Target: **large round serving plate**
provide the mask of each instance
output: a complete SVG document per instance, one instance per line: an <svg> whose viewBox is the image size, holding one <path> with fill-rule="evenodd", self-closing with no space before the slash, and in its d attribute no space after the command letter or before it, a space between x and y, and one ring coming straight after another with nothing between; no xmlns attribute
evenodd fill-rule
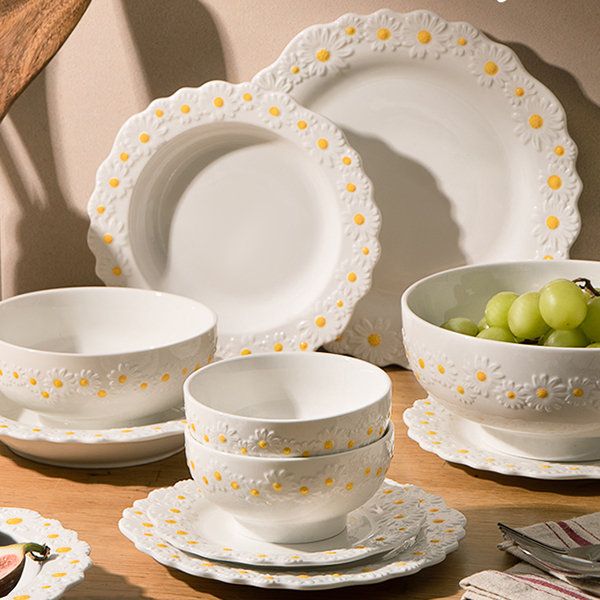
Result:
<svg viewBox="0 0 600 600"><path fill-rule="evenodd" d="M339 130L325 119L299 106L284 93L265 91L254 85L211 82L197 89L183 88L168 98L155 100L145 111L130 118L118 133L111 153L98 170L96 186L88 206L91 223L88 242L97 259L96 271L106 284L158 289L201 300L219 315L219 355L224 357L261 351L309 351L338 336L347 324L354 305L370 288L371 272L379 254L380 215L372 200L371 185L354 153Z"/></svg>
<svg viewBox="0 0 600 600"><path fill-rule="evenodd" d="M399 299L406 286L425 275L459 265L503 260L565 257L580 228L576 204L582 186L575 170L576 147L567 134L564 110L554 95L525 71L512 49L493 42L468 23L449 23L431 12L419 11L403 14L382 10L367 16L347 14L331 24L312 26L295 37L275 63L257 75L253 81L267 89L287 90L297 101L333 120L360 154L374 186L375 198L383 216L382 257L374 272L372 289L357 305L347 331L326 349L354 355L381 365L395 363L408 366L402 345Z"/></svg>

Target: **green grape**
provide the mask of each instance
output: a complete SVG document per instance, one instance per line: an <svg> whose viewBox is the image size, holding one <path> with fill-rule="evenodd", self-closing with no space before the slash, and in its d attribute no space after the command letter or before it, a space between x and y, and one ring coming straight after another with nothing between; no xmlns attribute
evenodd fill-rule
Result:
<svg viewBox="0 0 600 600"><path fill-rule="evenodd" d="M462 317L456 317L448 320L441 326L442 328L459 333L466 335L472 336L476 336L478 332L478 328L476 324L470 319Z"/></svg>
<svg viewBox="0 0 600 600"><path fill-rule="evenodd" d="M600 342L600 297L594 297L587 303L588 312L581 326L581 328L587 337L593 342Z"/></svg>
<svg viewBox="0 0 600 600"><path fill-rule="evenodd" d="M491 327L495 327L508 328L508 312L513 302L517 299L518 295L513 292L504 291L496 294L488 300L485 310L485 317L487 324Z"/></svg>
<svg viewBox="0 0 600 600"><path fill-rule="evenodd" d="M587 305L586 300L577 284L565 279L559 279L551 282L544 286L540 292L539 307L541 315L544 320L552 329L561 330L570 330L579 327L586 317L587 311Z"/></svg>
<svg viewBox="0 0 600 600"><path fill-rule="evenodd" d="M491 326L481 331L477 336L479 338L493 340L503 342L509 342L514 343L515 339L511 332L505 328L495 327Z"/></svg>
<svg viewBox="0 0 600 600"><path fill-rule="evenodd" d="M528 292L518 297L512 304L508 313L508 325L510 330L517 338L534 340L544 335L550 328L543 319L539 310L539 298L540 294L536 292Z"/></svg>
<svg viewBox="0 0 600 600"><path fill-rule="evenodd" d="M477 326L480 333L483 330L488 328L489 326L484 316L478 323Z"/></svg>
<svg viewBox="0 0 600 600"><path fill-rule="evenodd" d="M563 347L588 347L589 341L579 327L574 329L562 330L554 330L549 333L543 344L544 346Z"/></svg>
<svg viewBox="0 0 600 600"><path fill-rule="evenodd" d="M586 347L589 348L600 348L600 342L596 342L594 343L590 344Z"/></svg>

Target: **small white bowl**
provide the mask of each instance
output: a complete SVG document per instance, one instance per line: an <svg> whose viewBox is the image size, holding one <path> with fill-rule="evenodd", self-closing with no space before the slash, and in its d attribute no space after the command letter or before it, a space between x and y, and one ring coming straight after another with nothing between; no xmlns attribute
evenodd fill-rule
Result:
<svg viewBox="0 0 600 600"><path fill-rule="evenodd" d="M205 498L233 516L248 537L276 543L303 543L329 538L345 530L347 513L361 506L372 497L384 480L393 453L394 431L391 423L384 436L370 445L340 453L306 458L275 458L237 455L221 452L200 443L186 430L186 456L192 477L197 481Z"/></svg>
<svg viewBox="0 0 600 600"><path fill-rule="evenodd" d="M589 348L560 348L500 342L463 335L441 328L441 324L451 317L465 316L477 322L483 314L487 300L498 291L510 290L520 293L539 290L545 283L558 278L572 279L583 276L600 283L600 262L584 261L524 261L463 267L432 275L413 284L404 294L402 300L402 317L407 354L416 378L429 393L451 411L479 425L479 443L513 455L544 460L594 460L600 458L600 350Z"/></svg>
<svg viewBox="0 0 600 600"><path fill-rule="evenodd" d="M154 291L112 287L81 287L47 290L25 294L0 302L0 392L20 406L37 412L52 423L81 428L119 426L181 405L183 382L189 373L207 364L214 353L216 333L216 315L201 303L183 297Z"/></svg>
<svg viewBox="0 0 600 600"><path fill-rule="evenodd" d="M391 380L383 370L367 362L341 355L321 353L273 353L228 359L204 367L185 382L184 388L186 416L191 432L199 442L224 452L247 455L289 457L331 454L367 445L381 437L387 428L391 406Z"/></svg>

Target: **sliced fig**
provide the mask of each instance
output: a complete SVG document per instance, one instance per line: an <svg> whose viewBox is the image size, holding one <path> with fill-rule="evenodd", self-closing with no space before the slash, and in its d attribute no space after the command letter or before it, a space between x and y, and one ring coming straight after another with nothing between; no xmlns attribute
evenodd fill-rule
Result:
<svg viewBox="0 0 600 600"><path fill-rule="evenodd" d="M14 589L19 581L24 569L27 555L37 561L43 561L47 559L51 549L44 545L40 545L35 543L22 543L20 544L13 544L8 546L0 547L0 598L4 597Z"/></svg>

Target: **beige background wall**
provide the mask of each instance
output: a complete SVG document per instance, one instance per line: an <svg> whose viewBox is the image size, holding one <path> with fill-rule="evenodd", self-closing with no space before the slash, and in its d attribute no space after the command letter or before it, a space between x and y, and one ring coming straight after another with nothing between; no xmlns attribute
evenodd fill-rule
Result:
<svg viewBox="0 0 600 600"><path fill-rule="evenodd" d="M400 11L427 7L449 20L466 20L515 50L528 70L554 91L566 108L569 130L581 150L577 168L585 184L580 204L584 227L572 253L573 257L600 258L600 0L442 0L94 0L78 27L54 60L17 101L0 127L1 268L3 296L49 287L96 283L93 258L86 245L87 217L85 207L94 182L96 168L108 152L119 126L133 113L142 110L152 98L172 94L178 87L198 85L213 78L243 81L274 60L295 33L314 23L331 21L347 11L367 13L385 6Z"/></svg>

